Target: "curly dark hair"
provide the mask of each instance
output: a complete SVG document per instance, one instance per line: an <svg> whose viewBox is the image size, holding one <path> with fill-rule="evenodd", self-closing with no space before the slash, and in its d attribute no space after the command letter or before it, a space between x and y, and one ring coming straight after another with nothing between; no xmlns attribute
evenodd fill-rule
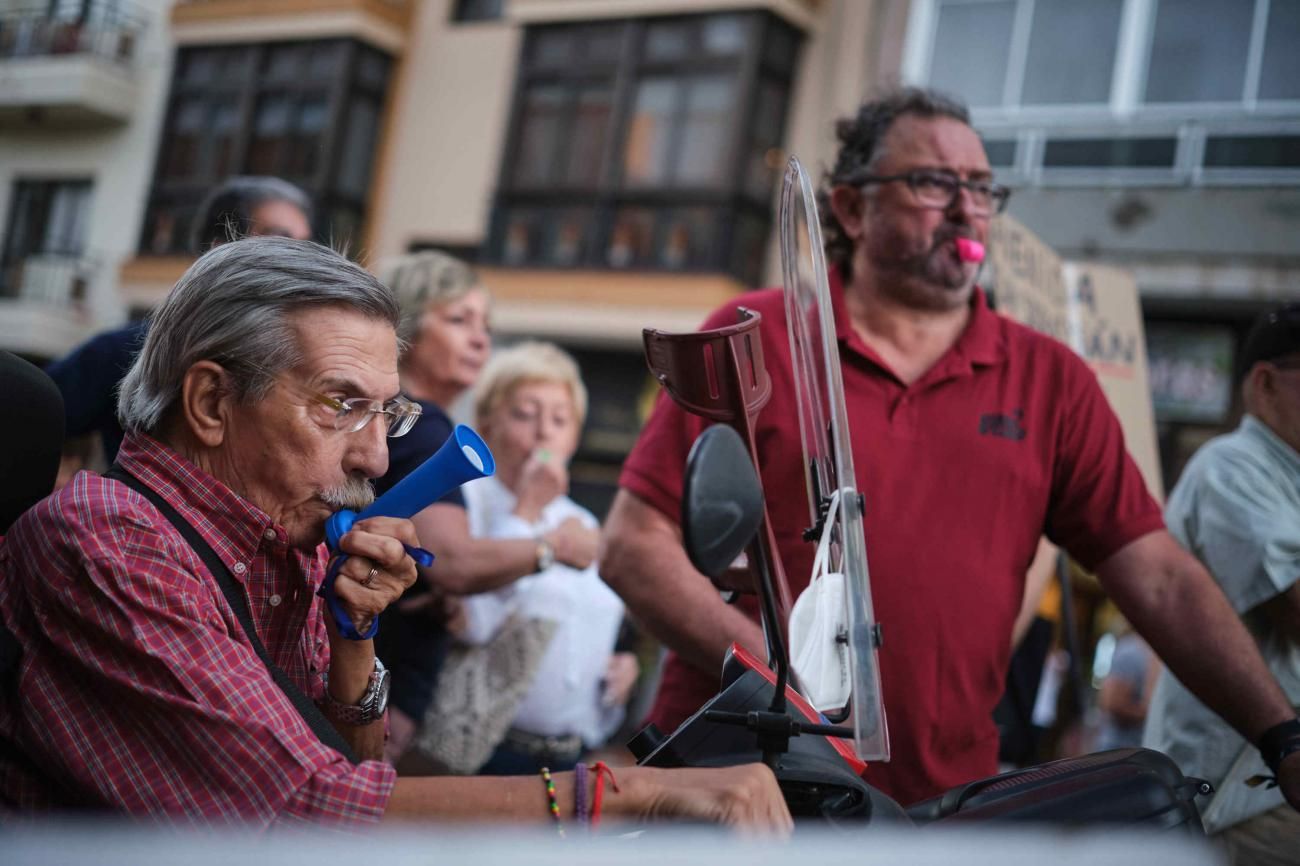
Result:
<svg viewBox="0 0 1300 866"><path fill-rule="evenodd" d="M959 99L930 89L906 87L889 91L863 104L855 115L837 120L835 130L840 146L833 169L825 175L817 196L825 250L829 265L838 265L845 279L851 276L852 245L830 208L830 191L834 186L851 182L868 171L879 152L882 140L895 121L906 114L927 118L948 117L970 125L969 111Z"/></svg>

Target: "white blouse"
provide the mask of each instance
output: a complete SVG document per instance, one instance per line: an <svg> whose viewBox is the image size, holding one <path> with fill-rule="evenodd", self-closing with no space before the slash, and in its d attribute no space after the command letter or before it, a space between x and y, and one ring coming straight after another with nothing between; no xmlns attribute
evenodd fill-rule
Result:
<svg viewBox="0 0 1300 866"><path fill-rule="evenodd" d="M460 640L472 644L488 643L512 613L554 620L558 626L512 725L530 733L549 736L579 734L588 746L600 745L619 728L624 714L623 706L607 707L601 700L606 670L625 610L620 598L600 578L595 564L580 571L558 562L543 572L522 578L505 587L464 599L468 627ZM535 524L513 514L516 496L492 476L467 483L462 487L472 536L486 538L537 538L573 516L592 529L599 528L595 516L567 497L558 497L547 505Z"/></svg>

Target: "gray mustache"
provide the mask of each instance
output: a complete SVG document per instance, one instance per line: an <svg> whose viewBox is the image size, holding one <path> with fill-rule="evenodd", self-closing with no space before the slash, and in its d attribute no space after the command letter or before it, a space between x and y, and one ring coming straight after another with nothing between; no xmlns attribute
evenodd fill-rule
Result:
<svg viewBox="0 0 1300 866"><path fill-rule="evenodd" d="M324 490L320 494L321 500L331 507L337 509L361 510L373 503L376 497L375 489L368 479L354 476L350 478L341 486Z"/></svg>

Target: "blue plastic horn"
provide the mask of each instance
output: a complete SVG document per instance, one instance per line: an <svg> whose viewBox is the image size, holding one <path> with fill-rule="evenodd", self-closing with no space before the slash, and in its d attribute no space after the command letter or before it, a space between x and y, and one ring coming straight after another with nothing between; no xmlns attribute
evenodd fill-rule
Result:
<svg viewBox="0 0 1300 866"><path fill-rule="evenodd" d="M338 600L334 586L340 569L349 556L339 552L339 541L357 521L376 516L409 518L440 499L453 489L469 481L493 475L496 463L485 442L472 428L458 424L442 447L403 479L359 513L346 509L336 512L326 522L326 541L331 551L336 554L319 591L327 603L341 634L351 640L371 639L378 630L378 617L373 621L365 633L358 632ZM420 565L432 564L432 555L420 549L407 549Z"/></svg>

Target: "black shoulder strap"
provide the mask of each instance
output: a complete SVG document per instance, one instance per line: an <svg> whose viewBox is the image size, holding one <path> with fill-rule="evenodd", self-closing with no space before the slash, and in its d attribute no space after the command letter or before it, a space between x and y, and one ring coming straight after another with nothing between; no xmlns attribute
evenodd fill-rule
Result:
<svg viewBox="0 0 1300 866"><path fill-rule="evenodd" d="M209 544L202 537L162 496L114 463L104 475L130 487L149 500L177 530L205 564L216 580L254 650L267 668L276 684L289 699L304 721L323 744L340 752L352 763L358 762L350 746L335 727L327 720L315 702L308 697L271 658L256 631L243 590Z"/></svg>
<svg viewBox="0 0 1300 866"><path fill-rule="evenodd" d="M7 684L17 668L21 654L21 645L16 637L4 624L0 622L0 688Z"/></svg>

